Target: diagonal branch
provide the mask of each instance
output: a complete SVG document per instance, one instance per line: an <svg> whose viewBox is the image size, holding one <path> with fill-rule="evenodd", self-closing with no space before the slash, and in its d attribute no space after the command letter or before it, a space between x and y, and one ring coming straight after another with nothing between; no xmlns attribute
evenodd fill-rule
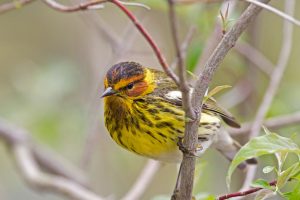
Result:
<svg viewBox="0 0 300 200"><path fill-rule="evenodd" d="M290 55L293 42L293 24L289 23L288 20L285 20L282 28L283 34L282 45L281 50L277 64L270 77L271 77L269 85L266 91L261 104L260 105L256 114L249 136L250 138L255 137L259 134L260 130L262 124L266 114L270 107L275 96L285 70L287 66ZM244 188L248 188L255 176L256 172L256 166L250 169L252 170L248 170L242 189ZM289 0L285 2L285 9L288 14L292 16L294 14L295 0Z"/></svg>
<svg viewBox="0 0 300 200"><path fill-rule="evenodd" d="M120 199L123 200L136 200L141 199L141 197L145 191L146 191L148 186L151 182L155 174L159 169L161 167L161 163L157 161L153 160L149 160L146 164L144 168L140 174L136 181L131 188L126 194L125 196Z"/></svg>
<svg viewBox="0 0 300 200"><path fill-rule="evenodd" d="M263 123L265 127L272 129L277 129L286 126L300 123L300 112L294 112L296 113L284 115L268 119ZM250 132L253 125L253 122L250 122L243 124L241 128L240 129L236 129L230 128L229 130L230 134L234 136L237 135L246 134Z"/></svg>
<svg viewBox="0 0 300 200"><path fill-rule="evenodd" d="M198 114L197 120L192 120L186 123L186 133L184 139L184 147L191 150L196 149L197 145L197 134L200 118L203 97L208 87L209 82L210 82L215 71L228 52L233 47L240 36L263 8L251 4L244 12L239 19L227 33L226 33L221 41L208 60L204 67L204 71L200 74L198 79L195 85L194 90L192 97L192 104L193 108ZM196 158L184 154L182 165L182 177L179 194L179 199L192 199L192 192ZM265 0L262 2L268 3L270 0Z"/></svg>
<svg viewBox="0 0 300 200"><path fill-rule="evenodd" d="M40 170L32 155L32 154L29 148L23 144L18 143L11 146L11 150L15 158L18 167L22 175L27 183L35 189L38 189L38 191L44 191L53 192L62 196L76 200L104 200L98 196L87 189L76 183L68 179L61 177L53 175L48 174L41 171Z"/></svg>
<svg viewBox="0 0 300 200"><path fill-rule="evenodd" d="M165 58L161 52L161 51L151 36L146 30L140 23L137 18L133 15L133 13L128 10L119 0L109 0L110 2L114 4L122 10L134 24L147 41L153 50L161 65L164 70L168 75L168 76L172 78L177 85L179 85L179 80L177 76L172 70L167 63Z"/></svg>
<svg viewBox="0 0 300 200"><path fill-rule="evenodd" d="M254 4L263 8L264 8L264 9L276 14L277 15L290 22L298 26L300 26L300 21L296 19L291 15L281 11L273 7L263 3L256 0L243 0L248 2Z"/></svg>
<svg viewBox="0 0 300 200"><path fill-rule="evenodd" d="M217 200L224 200L236 197L248 196L246 195L252 194L259 191L263 189L264 188L256 187L254 188L252 188L244 191L232 193L224 195L218 197ZM268 184L271 186L275 186L277 183L277 181L273 181Z"/></svg>
<svg viewBox="0 0 300 200"><path fill-rule="evenodd" d="M266 75L270 76L274 68L274 66L271 61L266 58L261 52L249 44L245 42L241 42L236 44L235 49L239 54L241 54L255 65L260 70L266 74Z"/></svg>

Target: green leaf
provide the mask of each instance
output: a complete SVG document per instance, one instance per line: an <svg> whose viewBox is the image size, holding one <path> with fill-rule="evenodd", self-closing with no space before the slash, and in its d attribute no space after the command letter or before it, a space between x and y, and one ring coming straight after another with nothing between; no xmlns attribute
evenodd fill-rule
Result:
<svg viewBox="0 0 300 200"><path fill-rule="evenodd" d="M269 182L263 179L258 179L254 181L251 185L253 187L257 187L271 190L274 188L269 184Z"/></svg>
<svg viewBox="0 0 300 200"><path fill-rule="evenodd" d="M191 79L197 80L198 76L196 75L192 72L188 70L186 70L187 74L191 76L193 78Z"/></svg>
<svg viewBox="0 0 300 200"><path fill-rule="evenodd" d="M284 137L278 135L274 133L269 132L265 135L261 136L251 139L248 143L244 145L236 155L231 163L231 164L227 173L227 175L226 180L228 188L230 186L231 176L236 167L242 162L246 160L251 158L269 154L273 154L279 152L293 152L299 154L300 154L300 150L297 145L291 139Z"/></svg>
<svg viewBox="0 0 300 200"><path fill-rule="evenodd" d="M221 91L228 88L232 88L231 87L230 85L221 85L223 86L218 86L214 88L210 91L209 92L204 98L204 101L202 102L206 102L205 101Z"/></svg>
<svg viewBox="0 0 300 200"><path fill-rule="evenodd" d="M277 183L276 185L278 189L282 188L286 183L289 179L298 173L299 173L300 169L300 162L296 162L298 163L295 163L287 169L286 170L281 172L278 177L277 179Z"/></svg>
<svg viewBox="0 0 300 200"><path fill-rule="evenodd" d="M266 174L272 172L273 171L275 167L273 166L267 166L265 167L264 167L262 171L264 171L262 172Z"/></svg>
<svg viewBox="0 0 300 200"><path fill-rule="evenodd" d="M294 187L292 191L284 193L283 194L284 197L289 200L299 200L300 198L300 183L299 181L295 187Z"/></svg>
<svg viewBox="0 0 300 200"><path fill-rule="evenodd" d="M197 65L198 61L203 49L203 44L201 44L201 41L196 41L192 43L188 49L186 62L187 70L193 72L195 69Z"/></svg>

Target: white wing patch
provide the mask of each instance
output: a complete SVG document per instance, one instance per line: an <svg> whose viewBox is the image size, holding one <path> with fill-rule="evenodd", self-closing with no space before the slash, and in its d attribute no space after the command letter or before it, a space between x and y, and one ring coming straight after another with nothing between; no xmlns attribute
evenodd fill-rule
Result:
<svg viewBox="0 0 300 200"><path fill-rule="evenodd" d="M171 91L165 94L165 96L167 99L174 100L181 100L182 99L182 95L181 91L177 91L179 90L175 91Z"/></svg>
<svg viewBox="0 0 300 200"><path fill-rule="evenodd" d="M182 92L178 90L174 90L176 91L169 91L169 92L165 94L165 98L172 100L177 100L181 101L182 99ZM208 94L208 90L207 88L205 95L203 96L207 96ZM190 94L192 93L193 89L194 88L190 89Z"/></svg>

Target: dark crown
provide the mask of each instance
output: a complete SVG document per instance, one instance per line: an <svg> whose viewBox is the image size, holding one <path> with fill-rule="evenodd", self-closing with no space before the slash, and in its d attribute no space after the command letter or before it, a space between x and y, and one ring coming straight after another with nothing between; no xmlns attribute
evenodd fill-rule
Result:
<svg viewBox="0 0 300 200"><path fill-rule="evenodd" d="M120 63L113 65L109 70L106 75L107 80L109 85L118 83L119 81L123 79L127 79L131 77L138 76L144 74L145 70L145 69L141 64L134 62L120 62Z"/></svg>

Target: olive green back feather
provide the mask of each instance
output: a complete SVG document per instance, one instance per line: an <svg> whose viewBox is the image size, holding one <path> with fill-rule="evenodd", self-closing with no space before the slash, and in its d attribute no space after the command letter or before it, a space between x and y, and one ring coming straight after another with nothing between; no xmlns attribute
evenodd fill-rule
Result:
<svg viewBox="0 0 300 200"><path fill-rule="evenodd" d="M181 106L182 106L182 100L181 98L171 99L166 99L165 96L167 92L172 91L179 91L179 89L177 86L170 77L169 77L163 72L158 70L152 69L150 69L155 75L156 82L157 86L153 93L149 95L153 95L158 96L165 100L174 105ZM215 113L221 117L225 123L231 126L236 128L240 128L240 125L232 115L230 112L218 105L216 101L212 98L208 98L202 106L203 112L207 111Z"/></svg>

